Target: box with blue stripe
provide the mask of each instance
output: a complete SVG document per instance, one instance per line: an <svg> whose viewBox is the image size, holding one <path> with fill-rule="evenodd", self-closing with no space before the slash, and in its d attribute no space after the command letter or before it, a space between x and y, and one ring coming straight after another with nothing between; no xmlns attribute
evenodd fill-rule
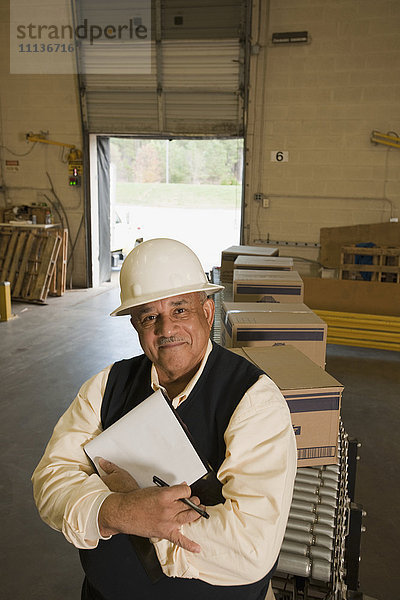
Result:
<svg viewBox="0 0 400 600"><path fill-rule="evenodd" d="M233 279L234 263L238 256L250 256L273 257L278 256L279 252L279 249L275 247L265 246L256 246L238 245L236 246L231 246L222 251L221 256L221 266L220 277L222 283L232 283Z"/></svg>
<svg viewBox="0 0 400 600"><path fill-rule="evenodd" d="M287 402L290 412L297 445L298 467L333 464L337 464L337 447L339 423L343 385L294 347L288 346L263 347L251 347L231 348L230 350L242 356L262 369L274 382L280 390Z"/></svg>
<svg viewBox="0 0 400 600"><path fill-rule="evenodd" d="M245 302L235 302L225 301L221 303L221 323L224 327L229 315L244 312L262 312L266 313L271 312L282 312L305 313L313 313L312 309L303 303L267 303Z"/></svg>
<svg viewBox="0 0 400 600"><path fill-rule="evenodd" d="M235 302L270 302L275 303L279 302L302 303L304 294L303 285L303 281L297 271L269 270L235 269L233 275L233 298Z"/></svg>
<svg viewBox="0 0 400 600"><path fill-rule="evenodd" d="M325 367L327 329L327 324L310 309L301 303L302 311L291 310L290 306L298 306L294 304L288 304L286 311L282 311L279 305L269 304L267 309L263 310L263 303L256 304L257 311L233 310L224 313L221 325L221 343L228 348L232 347L253 346L257 347L268 346L293 346L305 354L318 365L323 368ZM238 306L243 304L238 302Z"/></svg>

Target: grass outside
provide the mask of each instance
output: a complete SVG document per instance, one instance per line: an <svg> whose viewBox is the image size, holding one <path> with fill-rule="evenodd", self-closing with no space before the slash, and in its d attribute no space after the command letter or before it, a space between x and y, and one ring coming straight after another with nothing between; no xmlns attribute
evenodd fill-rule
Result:
<svg viewBox="0 0 400 600"><path fill-rule="evenodd" d="M143 183L118 182L116 186L116 204L131 204L137 206L183 208L238 209L241 204L242 185L208 185L152 183L143 184Z"/></svg>

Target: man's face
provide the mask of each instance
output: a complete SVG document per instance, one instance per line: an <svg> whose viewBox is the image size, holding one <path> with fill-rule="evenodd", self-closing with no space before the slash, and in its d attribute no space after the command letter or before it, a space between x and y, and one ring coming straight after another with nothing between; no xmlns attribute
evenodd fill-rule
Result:
<svg viewBox="0 0 400 600"><path fill-rule="evenodd" d="M131 314L131 322L139 336L140 343L146 355L156 366L160 382L174 381L188 375L192 376L204 356L207 346L214 315L214 302L209 298L202 304L198 293L194 292L149 303L133 308Z"/></svg>

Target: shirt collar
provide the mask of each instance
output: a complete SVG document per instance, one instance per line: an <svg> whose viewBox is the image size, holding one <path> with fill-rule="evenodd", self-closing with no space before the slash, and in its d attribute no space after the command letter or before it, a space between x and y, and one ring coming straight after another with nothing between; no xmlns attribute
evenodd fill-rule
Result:
<svg viewBox="0 0 400 600"><path fill-rule="evenodd" d="M171 400L173 407L176 408L187 398L196 384L201 375L203 371L208 358L212 350L212 344L210 340L208 340L207 348L198 370L181 393L177 396ZM165 388L159 383L158 374L153 362L151 370L151 386L154 391L161 389L163 393L167 394Z"/></svg>

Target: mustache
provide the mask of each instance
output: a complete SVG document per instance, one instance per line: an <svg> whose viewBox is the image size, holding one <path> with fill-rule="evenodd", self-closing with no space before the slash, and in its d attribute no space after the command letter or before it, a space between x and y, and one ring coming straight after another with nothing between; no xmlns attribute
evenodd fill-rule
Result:
<svg viewBox="0 0 400 600"><path fill-rule="evenodd" d="M177 336L171 336L169 337L161 337L157 342L158 347L161 347L168 344L180 342L184 342L188 341L185 338Z"/></svg>

